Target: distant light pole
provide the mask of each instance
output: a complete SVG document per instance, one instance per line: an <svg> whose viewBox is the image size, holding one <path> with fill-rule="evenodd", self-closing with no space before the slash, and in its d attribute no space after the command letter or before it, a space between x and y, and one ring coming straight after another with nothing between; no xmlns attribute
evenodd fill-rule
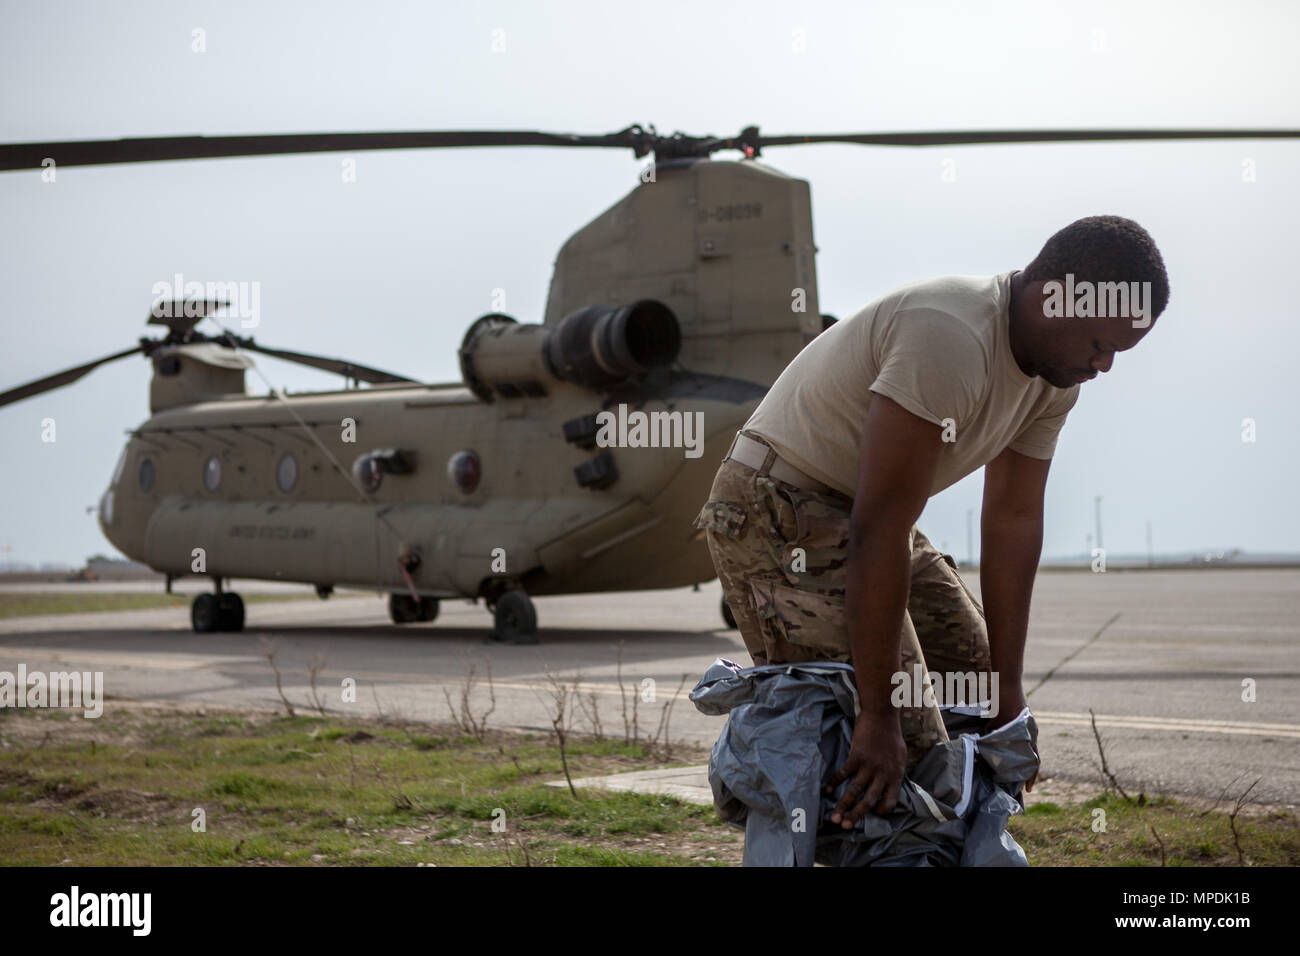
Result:
<svg viewBox="0 0 1300 956"><path fill-rule="evenodd" d="M1146 520L1146 539L1148 559L1148 567L1154 567L1154 559L1152 541L1152 525L1150 520Z"/></svg>
<svg viewBox="0 0 1300 956"><path fill-rule="evenodd" d="M973 549L973 509L968 509L967 514L967 566L974 566Z"/></svg>
<svg viewBox="0 0 1300 956"><path fill-rule="evenodd" d="M1096 547L1103 550L1102 535L1101 510L1101 505L1102 497L1099 495L1095 497L1095 514L1096 536Z"/></svg>

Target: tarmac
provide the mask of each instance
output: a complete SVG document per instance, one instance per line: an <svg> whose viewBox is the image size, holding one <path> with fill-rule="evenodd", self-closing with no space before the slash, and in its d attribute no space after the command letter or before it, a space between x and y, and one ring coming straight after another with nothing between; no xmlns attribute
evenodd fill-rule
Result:
<svg viewBox="0 0 1300 956"><path fill-rule="evenodd" d="M373 595L338 594L330 599L248 604L248 628L243 634L192 634L186 607L0 620L0 670L102 670L107 703L124 698L221 707L280 708L270 654L291 702L311 710L310 665L318 663L317 692L329 712L447 722L469 680L471 708L494 725L550 731L553 680L578 681L582 705L572 714L573 729L624 737L634 721L641 740L658 732L676 740L711 746L723 721L697 713L685 695L715 657L750 663L738 634L725 628L718 613L719 588L716 583L693 589L537 599L542 641L536 646L509 646L487 641L490 619L484 607L461 601L444 602L437 622L397 627L388 622L385 601ZM1300 804L1300 570L1217 570L1045 572L1038 575L1026 653L1026 689L1039 726L1043 771L1037 791L1099 792L1103 784L1089 712L1095 713L1110 768L1127 790L1218 799L1260 781L1253 794L1261 804ZM708 803L702 767L657 771L639 781L604 780L600 785L649 787ZM356 701L343 701L344 678L356 681ZM246 593L264 589L234 584Z"/></svg>

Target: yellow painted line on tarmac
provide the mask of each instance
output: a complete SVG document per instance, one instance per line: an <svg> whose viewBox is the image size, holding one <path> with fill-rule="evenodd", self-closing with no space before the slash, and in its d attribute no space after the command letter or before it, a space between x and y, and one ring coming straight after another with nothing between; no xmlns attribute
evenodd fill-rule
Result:
<svg viewBox="0 0 1300 956"><path fill-rule="evenodd" d="M1133 715L1096 714L1098 728L1155 730L1173 733L1211 733L1273 737L1300 738L1300 725L1294 724L1241 722L1210 719L1150 717ZM1077 727L1091 727L1091 717L1087 714L1045 711L1033 713L1039 724L1049 725L1053 724Z"/></svg>

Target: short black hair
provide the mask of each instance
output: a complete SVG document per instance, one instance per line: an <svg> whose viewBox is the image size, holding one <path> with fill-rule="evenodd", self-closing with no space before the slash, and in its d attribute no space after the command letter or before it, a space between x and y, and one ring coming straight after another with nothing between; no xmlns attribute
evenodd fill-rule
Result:
<svg viewBox="0 0 1300 956"><path fill-rule="evenodd" d="M1169 298L1169 282L1162 257L1153 239L1142 226L1130 219L1112 215L1103 215L1079 219L1052 235L1035 258L1024 270L1023 278L1027 281L1064 280L1067 274L1073 274L1075 281L1106 282L1150 282L1152 317L1158 317L1165 308Z"/></svg>

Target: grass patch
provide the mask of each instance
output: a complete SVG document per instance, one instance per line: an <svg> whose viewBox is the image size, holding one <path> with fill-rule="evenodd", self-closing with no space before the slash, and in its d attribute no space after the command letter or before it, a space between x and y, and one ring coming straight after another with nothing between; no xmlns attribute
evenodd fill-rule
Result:
<svg viewBox="0 0 1300 956"><path fill-rule="evenodd" d="M1008 829L1021 844L1033 866L1162 866L1162 842L1165 866L1241 866L1227 809L1201 810L1167 797L1148 798L1144 804L1106 792L1075 806L1044 803L1030 806L1024 815L1011 818ZM1260 866L1300 866L1300 829L1295 810L1280 808L1253 808L1237 816L1236 829L1246 865Z"/></svg>
<svg viewBox="0 0 1300 956"><path fill-rule="evenodd" d="M740 860L742 834L719 823L712 808L683 803L666 796L582 791L576 799L565 789L545 785L564 776L558 751L549 735L489 732L482 743L448 728L406 726L384 721L240 714L207 717L115 707L98 720L71 719L55 711L16 711L0 727L0 862L13 865L415 865L707 865ZM576 740L566 750L574 777L663 766L640 749L617 742ZM686 761L702 761L705 753L685 750ZM201 816L207 830L192 828Z"/></svg>

